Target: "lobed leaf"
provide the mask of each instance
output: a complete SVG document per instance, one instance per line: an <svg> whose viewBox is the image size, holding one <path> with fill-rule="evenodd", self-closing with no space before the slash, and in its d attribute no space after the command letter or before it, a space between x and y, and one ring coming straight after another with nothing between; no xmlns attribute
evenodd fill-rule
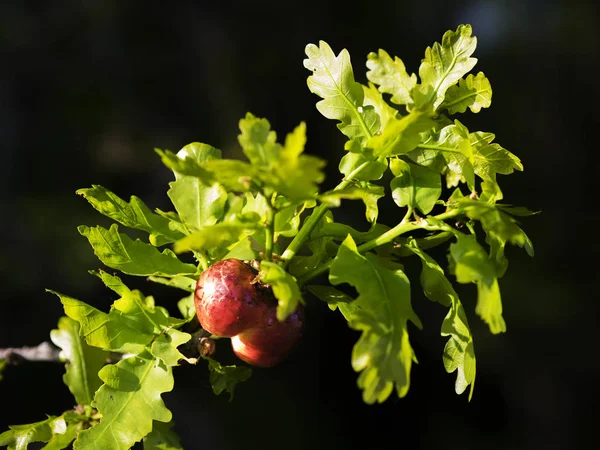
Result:
<svg viewBox="0 0 600 450"><path fill-rule="evenodd" d="M325 161L314 156L303 154L306 141L306 126L303 122L286 136L285 145L282 146L276 142L276 132L271 131L269 122L265 119L257 118L249 113L240 122L241 135L237 139L254 167L258 169L256 174L262 186L267 186L296 203L308 199L312 199L318 192L318 184L322 182L324 178L323 168Z"/></svg>
<svg viewBox="0 0 600 450"><path fill-rule="evenodd" d="M417 101L421 104L431 103L436 110L444 101L447 90L475 66L477 59L471 57L476 48L477 38L472 36L472 29L470 25L459 25L456 31L449 30L443 35L441 44L437 42L431 47L427 47L424 58L419 68L419 75L421 82L419 92L424 96Z"/></svg>
<svg viewBox="0 0 600 450"><path fill-rule="evenodd" d="M519 158L496 143L492 143L495 137L493 133L478 132L470 133L469 137L473 151L473 160L474 170L477 175L485 181L492 182L496 182L496 174L500 174L507 175L512 173L516 170L523 171L523 166Z"/></svg>
<svg viewBox="0 0 600 450"><path fill-rule="evenodd" d="M160 394L173 390L172 369L159 360L146 354L121 360L117 364L105 366L98 375L105 382L97 392L94 401L97 408L102 417L98 424L79 433L74 446L74 450L129 449L153 430L153 421L168 422L172 420L172 414L165 406Z"/></svg>
<svg viewBox="0 0 600 450"><path fill-rule="evenodd" d="M261 218L255 213L241 215L229 222L222 222L212 226L207 226L184 238L176 242L173 249L177 253L193 250L209 250L227 248L233 244L237 243L244 239L247 235L254 233L260 226L258 220Z"/></svg>
<svg viewBox="0 0 600 450"><path fill-rule="evenodd" d="M497 334L506 331L506 325L502 313L502 303L495 268L488 258L486 252L476 240L475 236L469 235L457 234L457 242L450 245L450 256L453 262L453 270L458 282L463 283L476 283L478 290L478 298L475 312L489 325L491 333Z"/></svg>
<svg viewBox="0 0 600 450"><path fill-rule="evenodd" d="M469 401L473 394L476 369L476 364L472 334L469 327L466 314L457 294L438 263L420 248L415 239L410 239L406 247L421 259L422 267L420 278L421 285L427 298L450 308L442 324L441 331L442 336L450 336L443 351L443 361L445 369L449 374L457 370L457 376L455 386L455 392L460 395L471 385Z"/></svg>
<svg viewBox="0 0 600 450"><path fill-rule="evenodd" d="M461 78L457 85L453 85L449 87L446 93L444 101L441 105L439 109L447 109L450 114L464 113L468 107L473 113L477 113L483 108L488 108L491 104L492 90L490 82L483 72L479 72L475 77L471 73L465 78Z"/></svg>
<svg viewBox="0 0 600 450"><path fill-rule="evenodd" d="M143 351L146 346L150 344L155 335L160 335L169 324L167 311L163 308L155 307L151 297L144 297L142 293L136 290L132 291L123 284L119 278L101 271L97 274L107 286L122 296L114 302L108 314L101 311L77 299L49 290L60 298L67 316L79 323L80 327L80 335L85 338L87 344L110 351L137 354Z"/></svg>
<svg viewBox="0 0 600 450"><path fill-rule="evenodd" d="M305 51L308 58L304 60L304 67L313 72L308 78L307 83L310 91L324 99L317 103L317 109L327 118L341 121L337 126L341 132L349 138L362 142L379 131L380 121L372 106L364 104L364 94L362 85L355 81L348 51L344 49L336 56L328 44L321 40L318 47L313 44L307 44Z"/></svg>
<svg viewBox="0 0 600 450"><path fill-rule="evenodd" d="M410 306L410 282L402 270L391 270L383 267L373 255L362 256L358 252L355 244L350 236L344 240L330 268L329 279L334 286L343 283L349 283L357 289L359 296L354 302L348 304L349 308L347 317L350 327L362 331L361 336L352 351L352 365L355 371L359 372L358 385L363 391L363 398L366 403L383 402L388 398L394 387L401 398L408 392L410 381L410 369L415 356L408 339L407 321L411 320L415 325L421 327L421 322Z"/></svg>
<svg viewBox="0 0 600 450"><path fill-rule="evenodd" d="M364 95L364 99L363 101L364 105L368 105L372 106L377 114L380 118L380 129L384 129L390 120L400 117L399 111L387 103L384 99L382 94L373 83L369 82L367 86L363 86ZM357 143L357 141L347 141L353 143Z"/></svg>
<svg viewBox="0 0 600 450"><path fill-rule="evenodd" d="M179 215L189 233L215 224L223 214L227 193L223 187L215 182L207 184L207 179L196 176L186 175L174 170L176 180L168 184L170 188L167 193ZM202 167L203 164L221 157L221 152L208 145L195 143L186 146L177 153L177 157L190 165Z"/></svg>
<svg viewBox="0 0 600 450"><path fill-rule="evenodd" d="M102 383L97 374L104 364L107 356L106 352L94 347L89 346L80 336L80 326L78 322L68 317L60 317L57 329L52 330L50 334L52 342L62 350L59 355L60 359L65 362L66 371L62 379L79 405L90 405L94 394Z"/></svg>
<svg viewBox="0 0 600 450"><path fill-rule="evenodd" d="M192 336L188 333L182 332L174 328L169 328L155 338L152 343L150 351L153 356L161 360L166 366L178 366L180 360L188 360L177 348L181 345L190 341Z"/></svg>
<svg viewBox="0 0 600 450"><path fill-rule="evenodd" d="M408 75L404 64L400 58L396 57L392 60L388 53L381 49L376 53L372 52L367 55L368 59L366 65L369 70L366 75L369 80L379 86L379 91L383 93L391 94L391 101L396 104L403 105L408 105L413 102L411 94L412 89L416 86L417 78L415 74Z"/></svg>
<svg viewBox="0 0 600 450"><path fill-rule="evenodd" d="M358 147L355 152L353 149L342 157L339 164L339 171L347 177L354 173L359 168L365 165L353 178L362 181L380 180L387 169L386 157L382 156L375 159L372 155L372 151L368 151L358 145Z"/></svg>
<svg viewBox="0 0 600 450"><path fill-rule="evenodd" d="M80 422L76 423L68 423L67 421L67 426L65 432L61 434L54 434L52 437L42 449L43 450L61 450L67 448L71 448L72 443L83 426L83 423Z"/></svg>
<svg viewBox="0 0 600 450"><path fill-rule="evenodd" d="M63 416L49 416L46 420L24 425L15 425L9 426L9 430L0 434L0 446L7 446L7 450L26 450L30 444L37 442L50 442L55 436L64 434L67 430L67 425Z"/></svg>
<svg viewBox="0 0 600 450"><path fill-rule="evenodd" d="M152 427L152 431L143 438L143 442L144 450L183 450L179 437L176 432L172 429L174 425L173 421L166 423L158 421L154 421Z"/></svg>
<svg viewBox="0 0 600 450"><path fill-rule="evenodd" d="M424 214L429 214L435 205L441 194L441 181L440 174L433 171L425 167L408 163L400 159L390 159L390 169L395 177L390 184L393 199L399 207L407 206L414 210L418 209Z"/></svg>
<svg viewBox="0 0 600 450"><path fill-rule="evenodd" d="M149 276L148 280L156 283L180 289L189 292L194 292L197 279L182 276L177 276L169 278L156 276Z"/></svg>
<svg viewBox="0 0 600 450"><path fill-rule="evenodd" d="M367 144L373 151L374 157L387 157L397 155L406 154L415 149L421 143L421 133L428 131L435 125L428 112L416 111L412 111L399 119L393 118L388 121L382 133L374 136L367 140Z"/></svg>
<svg viewBox="0 0 600 450"><path fill-rule="evenodd" d="M252 369L246 366L234 366L236 365L223 366L217 361L211 358L204 358L208 360L208 365L210 372L209 378L214 394L219 395L226 391L230 394L229 402L233 400L235 389L239 383L248 380L252 374Z"/></svg>
<svg viewBox="0 0 600 450"><path fill-rule="evenodd" d="M359 199L364 202L366 209L365 215L367 220L372 223L376 222L378 214L377 200L385 195L384 188L380 186L366 182L357 182L352 186L342 189L333 190L325 193L319 196L319 200L331 207L339 207L342 199Z"/></svg>
<svg viewBox="0 0 600 450"><path fill-rule="evenodd" d="M152 212L137 196L131 196L130 203L126 202L115 194L103 187L98 185L92 185L92 188L82 189L77 190L76 193L83 196L94 208L104 215L128 227L148 232L150 243L156 246L160 246L174 242L184 236L178 231L171 228L171 220Z"/></svg>
<svg viewBox="0 0 600 450"><path fill-rule="evenodd" d="M445 126L438 132L432 132L423 143L418 144L415 150L408 155L412 160L421 165L442 173L447 167L447 185L449 188L457 185L459 181L466 182L471 190L475 188L473 149L470 142L468 130L459 122L455 120L455 123Z"/></svg>
<svg viewBox="0 0 600 450"><path fill-rule="evenodd" d="M277 312L277 319L282 322L297 309L299 303L304 303L301 293L295 278L284 270L282 267L275 263L262 260L260 267L260 278L262 282L272 285L273 292L278 301Z"/></svg>
<svg viewBox="0 0 600 450"><path fill-rule="evenodd" d="M99 259L107 266L130 275L146 276L151 275L164 276L168 277L196 273L195 265L184 263L179 260L171 250L166 249L161 253L156 248L137 239L134 241L125 234L118 233L118 226L114 223L108 230L100 226L93 227L79 226L78 231L87 238Z"/></svg>
<svg viewBox="0 0 600 450"><path fill-rule="evenodd" d="M456 205L463 210L468 217L475 220L478 220L489 238L494 240L503 245L507 242L524 248L529 256L533 257L534 253L532 242L522 229L517 225L517 221L512 217L496 206L485 202L466 198L457 200Z"/></svg>

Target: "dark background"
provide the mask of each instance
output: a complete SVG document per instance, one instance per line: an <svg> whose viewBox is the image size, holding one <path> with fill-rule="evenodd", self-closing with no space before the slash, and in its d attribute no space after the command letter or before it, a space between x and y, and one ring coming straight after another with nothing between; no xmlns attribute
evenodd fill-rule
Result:
<svg viewBox="0 0 600 450"><path fill-rule="evenodd" d="M478 360L474 400L453 393L455 374L446 374L440 361L444 342L438 330L445 311L424 301L415 284L413 304L426 326L422 333L411 327L411 340L418 356L408 397L372 406L363 405L350 364L350 350L358 334L347 328L342 318L314 301L309 304L307 335L292 359L271 370L256 370L251 380L240 386L233 403L212 394L204 367L177 368L175 391L164 396L186 449L422 448L427 449L571 449L596 440L600 373L596 330L600 304L594 280L599 246L595 231L598 106L598 3L571 0L437 1L323 2L157 2L88 0L68 2L0 2L0 234L3 240L0 256L0 347L34 345L46 339L63 311L58 300L43 289L52 288L106 309L113 298L86 270L101 267L86 240L77 233L76 225L108 224L74 190L99 183L125 198L138 194L149 206L170 209L166 192L171 175L152 150L156 147L175 151L191 141L202 141L223 149L226 157L237 157L237 121L248 111L268 118L281 138L303 119L308 125L307 152L328 158L326 189L338 183L337 163L343 154L343 135L313 107L318 98L306 89L307 72L302 65L305 44L326 40L336 52L348 48L357 80L366 83L364 62L368 52L382 48L402 58L410 72L416 72L425 48L460 23L471 23L479 41L476 71L483 70L494 87L493 106L477 115L466 113L460 119L472 130L494 131L498 142L521 157L526 171L499 179L507 202L542 210L542 214L522 221L537 250L532 260L519 248L509 248L510 267L501 284L508 332L494 337L474 314L475 286L460 286L459 292L470 316ZM8 369L0 386L0 433L10 424L34 422L73 406L70 394L61 382L62 365L32 363ZM127 276L125 281L172 309L180 294ZM346 215L339 209L335 217L360 225L361 208L348 205ZM390 224L398 221L397 210L383 209L382 222ZM225 360L232 355L224 342L218 350ZM420 264L414 261L408 273L416 280Z"/></svg>

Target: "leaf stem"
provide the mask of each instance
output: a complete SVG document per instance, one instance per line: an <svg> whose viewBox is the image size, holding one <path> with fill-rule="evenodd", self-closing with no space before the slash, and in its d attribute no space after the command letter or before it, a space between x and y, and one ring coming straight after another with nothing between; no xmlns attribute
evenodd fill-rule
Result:
<svg viewBox="0 0 600 450"><path fill-rule="evenodd" d="M409 209L403 220L394 227L377 237L364 243L357 248L358 252L362 254L377 247L391 242L397 237L405 233L419 229L429 228L425 218L417 221L408 221L413 210ZM332 264L334 259L332 259L298 278L298 284L301 286L308 281L328 271ZM460 215L462 211L457 209L444 212L432 217L441 221Z"/></svg>
<svg viewBox="0 0 600 450"><path fill-rule="evenodd" d="M283 267L287 266L287 265L306 241L317 224L330 208L328 205L322 203L314 209L311 215L307 218L297 234L290 243L281 256L283 263ZM353 178L357 176L361 171L369 165L373 161L366 161L348 174L333 190L334 191L340 190L346 188L354 181Z"/></svg>
<svg viewBox="0 0 600 450"><path fill-rule="evenodd" d="M272 257L273 247L274 242L275 212L274 208L271 205L267 210L266 226L266 230L264 260L271 261Z"/></svg>

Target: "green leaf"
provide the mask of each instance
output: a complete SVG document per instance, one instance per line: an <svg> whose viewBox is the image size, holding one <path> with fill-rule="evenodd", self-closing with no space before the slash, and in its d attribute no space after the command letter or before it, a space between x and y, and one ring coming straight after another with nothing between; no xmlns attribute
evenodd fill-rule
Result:
<svg viewBox="0 0 600 450"><path fill-rule="evenodd" d="M390 159L390 169L395 177L390 184L393 199L399 207L407 206L413 209L418 209L424 214L429 214L435 205L441 194L441 179L440 174L426 168L414 164L410 164L400 159Z"/></svg>
<svg viewBox="0 0 600 450"><path fill-rule="evenodd" d="M392 60L388 53L380 48L377 54L372 52L367 55L368 59L366 65L369 70L366 75L369 81L379 85L379 90L383 93L392 94L391 101L396 104L403 105L408 105L412 103L411 91L415 86L417 82L417 78L415 74L408 75L404 64L400 58L396 57Z"/></svg>
<svg viewBox="0 0 600 450"><path fill-rule="evenodd" d="M254 233L261 225L257 222L261 218L255 213L238 216L230 222L222 222L215 225L206 227L176 242L173 249L177 253L193 250L207 250L216 249L222 247L227 247L232 244L237 243L248 235Z"/></svg>
<svg viewBox="0 0 600 450"><path fill-rule="evenodd" d="M500 174L507 175L512 173L516 170L522 171L523 167L519 158L496 143L492 143L495 137L493 133L478 132L470 133L469 137L473 151L473 163L475 173L485 181L496 182L496 174Z"/></svg>
<svg viewBox="0 0 600 450"><path fill-rule="evenodd" d="M159 360L138 356L125 359L114 365L107 365L98 374L105 384L97 391L94 402L102 417L99 423L91 428L80 432L74 446L74 450L119 449L128 449L152 431L153 421L169 422L172 418L171 413L165 406L160 394L171 391L173 387L172 369Z"/></svg>
<svg viewBox="0 0 600 450"><path fill-rule="evenodd" d="M204 358L208 360L208 367L210 371L209 379L214 393L218 396L226 390L230 395L229 401L233 400L235 388L241 382L248 380L252 374L252 368L245 366L234 366L236 365L223 366L217 361L211 358Z"/></svg>
<svg viewBox="0 0 600 450"><path fill-rule="evenodd" d="M182 276L177 276L170 278L161 277L155 276L149 276L148 280L156 283L180 289L189 292L194 292L197 280L188 277Z"/></svg>
<svg viewBox="0 0 600 450"><path fill-rule="evenodd" d="M311 285L306 288L318 298L323 301L326 302L331 310L339 308L347 321L351 317L345 313L347 310L346 306L350 307L352 312L358 308L350 305L354 300L352 297L331 286L325 285Z"/></svg>
<svg viewBox="0 0 600 450"><path fill-rule="evenodd" d="M532 242L522 229L517 225L517 221L511 216L495 206L485 202L466 198L458 199L457 206L464 211L469 218L480 221L483 229L490 238L503 243L509 242L514 245L525 248L528 254L533 257L534 253Z"/></svg>
<svg viewBox="0 0 600 450"><path fill-rule="evenodd" d="M362 142L379 131L380 121L372 106L364 104L364 94L362 85L355 81L348 51L344 49L336 56L328 44L321 40L318 47L313 44L307 44L305 51L308 58L304 60L304 67L313 72L308 78L307 83L310 91L324 99L317 103L317 108L326 118L341 121L337 126L341 132L349 138Z"/></svg>
<svg viewBox="0 0 600 450"><path fill-rule="evenodd" d="M175 366L179 365L179 361L187 359L177 348L190 340L192 336L188 333L182 332L174 328L170 328L156 338L153 342L151 348L151 352L154 357L158 358L168 366Z"/></svg>
<svg viewBox="0 0 600 450"><path fill-rule="evenodd" d="M23 450L27 449L29 444L36 442L47 442L57 435L64 434L67 430L67 426L63 416L50 416L45 420L25 425L17 425L9 426L9 430L0 435L0 446L7 446L7 450Z"/></svg>
<svg viewBox="0 0 600 450"><path fill-rule="evenodd" d="M451 182L447 184L449 188L457 185L459 180L466 182L471 190L474 190L475 182L474 173L474 158L468 130L459 122L455 120L455 123L444 127L439 132L432 132L424 142L418 145L415 151L411 152L408 156L420 165L427 166L433 165L432 169L435 170L439 169L437 155L441 155L450 174L454 176L450 178Z"/></svg>
<svg viewBox="0 0 600 450"><path fill-rule="evenodd" d="M181 313L184 318L189 321L196 315L196 311L194 301L194 293L193 293L179 300L177 304L178 309Z"/></svg>
<svg viewBox="0 0 600 450"><path fill-rule="evenodd" d="M322 225L320 236L330 236L337 240L342 241L349 235L352 237L355 242L360 243L376 238L385 232L389 230L388 226L378 223L372 225L368 231L363 232L359 231L348 225L335 222L332 222Z"/></svg>
<svg viewBox="0 0 600 450"><path fill-rule="evenodd" d="M221 185L215 183L210 185L196 176L185 175L175 171L176 181L169 183L168 195L187 229L191 232L198 230L206 226L214 225L223 214L227 193ZM177 157L185 161L191 159L190 165L195 164L201 166L206 162L216 159L220 159L220 151L207 145L194 143L186 146L177 153Z"/></svg>
<svg viewBox="0 0 600 450"><path fill-rule="evenodd" d="M100 226L93 227L79 226L78 231L87 238L93 248L96 255L106 266L119 270L126 274L142 276L152 275L165 276L173 276L185 274L193 274L197 271L195 265L182 263L171 250L165 249L162 253L154 247L138 239L134 241L126 235L118 233L118 226L114 223L108 230Z"/></svg>
<svg viewBox="0 0 600 450"><path fill-rule="evenodd" d="M443 353L443 362L448 374L457 371L455 387L456 393L460 395L471 385L469 401L473 393L476 370L476 364L472 334L469 327L467 317L461 302L451 283L446 277L443 270L436 261L424 252L417 244L416 240L411 239L407 246L413 253L420 257L422 264L422 271L420 277L421 285L427 298L450 308L442 324L441 331L442 336L450 336Z"/></svg>
<svg viewBox="0 0 600 450"><path fill-rule="evenodd" d="M173 421L166 423L155 421L153 421L152 432L143 438L143 442L144 450L183 450L179 437L176 432L172 429L174 425Z"/></svg>
<svg viewBox="0 0 600 450"><path fill-rule="evenodd" d="M108 287L118 293L121 297L114 302L109 313L105 313L77 299L48 290L58 296L63 304L66 315L80 324L80 334L89 345L111 351L127 353L140 353L153 339L155 335L160 335L168 325L168 314L164 308L155 307L151 297L144 297L142 293L136 290L132 291L127 288L118 277L110 275L101 271L98 275Z"/></svg>
<svg viewBox="0 0 600 450"><path fill-rule="evenodd" d="M495 268L489 260L485 251L472 235L457 234L457 242L450 245L450 256L454 263L454 271L457 281L461 283L477 283L478 296L476 312L489 326L492 333L497 334L506 331L506 325L502 313L502 303Z"/></svg>
<svg viewBox="0 0 600 450"><path fill-rule="evenodd" d="M214 158L221 159L221 151L206 144L198 143L192 143L185 147L185 151L176 154L168 150L155 149L155 151L161 158L163 164L169 168L177 175L182 175L195 177L199 179L208 186L213 184L217 181L213 178L213 174L202 167L202 164Z"/></svg>
<svg viewBox="0 0 600 450"><path fill-rule="evenodd" d="M241 133L237 139L253 165L259 169L257 175L262 185L266 186L296 202L313 198L318 192L318 184L323 181L325 175L322 171L325 161L314 156L302 154L306 141L306 126L303 121L293 132L288 134L283 147L276 142L276 133L270 130L270 123L265 119L257 118L249 113L240 122Z"/></svg>
<svg viewBox="0 0 600 450"><path fill-rule="evenodd" d="M145 231L150 235L149 239L152 244L156 246L161 246L165 244L174 242L183 237L183 234L170 228L171 220L152 212L137 196L131 196L129 204L115 194L101 186L92 184L92 188L82 189L77 190L76 193L83 196L94 208L104 215L128 227Z"/></svg>
<svg viewBox="0 0 600 450"><path fill-rule="evenodd" d="M256 251L252 247L250 237L246 236L237 242L227 247L227 253L220 259L228 259L251 260L256 258Z"/></svg>
<svg viewBox="0 0 600 450"><path fill-rule="evenodd" d="M325 226L333 222L333 215L329 210L321 219L312 231L306 245L312 254L308 256L295 256L291 261L288 267L289 272L294 276L298 277L318 267L323 261L329 257L329 249L332 244L332 238L326 236L323 232Z"/></svg>
<svg viewBox="0 0 600 450"><path fill-rule="evenodd" d="M494 205L498 201L503 200L503 194L497 182L493 181L482 181L481 186L482 192L479 198L482 201Z"/></svg>
<svg viewBox="0 0 600 450"><path fill-rule="evenodd" d="M365 153L357 153L351 151L343 156L339 165L339 171L346 176L348 176L365 163L368 163L354 178L361 181L368 181L381 179L387 168L386 158L383 156L376 159L370 157ZM362 151L360 147L358 151Z"/></svg>
<svg viewBox="0 0 600 450"><path fill-rule="evenodd" d="M319 200L331 207L339 207L342 199L359 199L364 202L366 209L366 218L369 222L373 223L377 220L378 214L377 200L385 195L384 188L380 186L366 182L356 182L355 185L343 189L333 190L320 195Z"/></svg>
<svg viewBox="0 0 600 450"><path fill-rule="evenodd" d="M293 132L287 135L284 147L282 149L269 176L262 180L278 192L295 202L308 199L312 199L318 192L318 184L324 180L324 174L322 169L325 165L325 161L314 156L301 154L304 150L304 146L306 142L306 127L303 121Z"/></svg>
<svg viewBox="0 0 600 450"><path fill-rule="evenodd" d="M471 73L465 78L461 78L457 85L453 85L449 87L446 93L444 102L441 104L440 109L447 109L450 114L464 113L468 107L474 113L478 113L483 108L488 108L491 104L492 90L490 82L483 72L479 72L475 77Z"/></svg>
<svg viewBox="0 0 600 450"><path fill-rule="evenodd" d="M329 279L334 286L343 283L349 283L357 289L359 296L351 305L357 306L356 310L350 312L348 321L351 328L363 331L352 352L352 365L355 371L362 371L358 379L358 385L363 391L363 398L366 403L382 402L387 399L395 387L399 396L403 397L408 391L410 380L410 369L415 356L408 339L407 321L411 320L416 326L421 327L421 322L412 309L410 302L410 282L402 270L390 270L382 266L373 255L363 256L359 254L352 238L348 237L342 244L330 268Z"/></svg>
<svg viewBox="0 0 600 450"><path fill-rule="evenodd" d="M1 382L3 378L3 374L2 374L6 366L6 360L4 359L0 359L0 380Z"/></svg>
<svg viewBox="0 0 600 450"><path fill-rule="evenodd" d="M471 57L476 48L477 42L476 37L471 37L472 29L470 25L459 25L456 31L447 31L443 36L441 44L436 42L432 47L427 47L424 58L419 68L419 75L421 82L419 90L425 97L418 103L432 103L435 110L444 100L447 89L456 83L475 66L477 59Z"/></svg>
<svg viewBox="0 0 600 450"><path fill-rule="evenodd" d="M272 285L273 292L278 301L277 314L277 319L282 322L291 314L295 311L299 303L303 301L301 293L295 278L284 270L283 268L275 263L262 260L260 267L260 278L262 282Z"/></svg>
<svg viewBox="0 0 600 450"><path fill-rule="evenodd" d="M275 160L279 158L279 154L281 151L281 146L277 141L276 133L270 129L270 123L265 118L258 118L248 112L244 119L239 120L239 128L241 133L238 137L238 141L247 157L253 166L259 167L270 168Z"/></svg>
<svg viewBox="0 0 600 450"><path fill-rule="evenodd" d="M81 301L54 291L46 290L59 297L63 305L66 315L80 323L81 327L81 334L89 345L112 351L126 353L140 353L151 342L153 335L149 332L141 332L136 322L130 320L127 316L117 309L113 309L107 314Z"/></svg>
<svg viewBox="0 0 600 450"><path fill-rule="evenodd" d="M82 423L67 423L67 427L64 433L60 434L55 434L41 450L61 450L71 446L71 444L76 437L79 432L82 428Z"/></svg>
<svg viewBox="0 0 600 450"><path fill-rule="evenodd" d="M58 329L52 330L50 334L53 343L61 348L60 359L66 362L66 372L63 376L63 380L79 405L90 405L96 391L102 383L97 374L104 364L107 356L106 352L88 345L79 335L80 327L78 322L68 317L60 317L58 324Z"/></svg>
<svg viewBox="0 0 600 450"><path fill-rule="evenodd" d="M389 121L400 116L398 110L390 106L384 99L382 94L373 83L369 82L367 86L363 86L364 94L364 105L371 105L380 118L380 129L384 129ZM347 146L351 142L352 146L356 141L348 141Z"/></svg>
<svg viewBox="0 0 600 450"><path fill-rule="evenodd" d="M374 136L368 140L367 145L373 149L373 153L375 157L386 157L408 153L416 148L421 141L421 133L430 130L435 124L428 114L420 111L412 111L399 119L390 119L387 124L382 133Z"/></svg>

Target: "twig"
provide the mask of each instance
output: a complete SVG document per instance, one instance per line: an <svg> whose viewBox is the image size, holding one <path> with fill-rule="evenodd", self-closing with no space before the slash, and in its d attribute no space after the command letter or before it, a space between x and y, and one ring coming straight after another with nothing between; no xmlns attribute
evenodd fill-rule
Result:
<svg viewBox="0 0 600 450"><path fill-rule="evenodd" d="M46 341L34 347L25 347L0 349L0 359L5 359L8 364L17 364L24 361L35 361L60 362L59 355L60 349L59 349Z"/></svg>

